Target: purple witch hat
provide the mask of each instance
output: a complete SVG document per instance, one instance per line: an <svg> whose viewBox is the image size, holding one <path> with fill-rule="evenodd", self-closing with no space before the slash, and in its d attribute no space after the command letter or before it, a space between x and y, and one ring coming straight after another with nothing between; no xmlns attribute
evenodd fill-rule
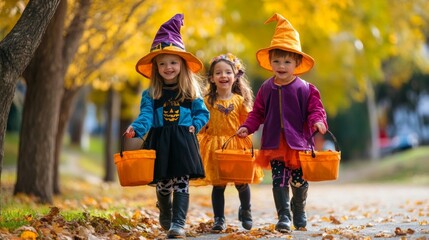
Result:
<svg viewBox="0 0 429 240"><path fill-rule="evenodd" d="M201 61L197 57L190 53L186 52L185 48L180 32L181 26L183 26L184 14L177 14L169 20L163 24L162 24L157 33L151 46L150 53L146 55L139 60L136 65L136 70L145 77L150 78L152 73L152 59L160 54L174 54L179 56L183 58L187 64L190 70L195 73L202 69L203 65Z"/></svg>

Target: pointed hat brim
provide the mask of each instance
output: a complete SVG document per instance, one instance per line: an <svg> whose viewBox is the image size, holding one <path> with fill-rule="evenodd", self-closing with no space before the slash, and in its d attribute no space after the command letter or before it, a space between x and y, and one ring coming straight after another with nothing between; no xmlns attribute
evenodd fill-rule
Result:
<svg viewBox="0 0 429 240"><path fill-rule="evenodd" d="M276 29L270 47L261 49L257 51L256 55L259 65L265 69L272 71L269 58L269 51L273 49L278 49L286 51L293 52L299 54L303 56L302 63L295 69L294 74L297 75L305 73L311 70L314 65L314 59L309 55L303 52L302 52L300 43L299 34L293 27L287 19L280 15L281 14L276 13L270 18L265 22L265 24L269 23L273 21L277 21Z"/></svg>
<svg viewBox="0 0 429 240"><path fill-rule="evenodd" d="M195 56L191 53L185 51L179 48L172 46L166 47L162 49L150 52L150 53L143 57L137 62L136 67L136 71L143 75L145 78L150 78L152 74L152 59L161 54L172 54L177 55L184 59L187 65L192 72L196 73L200 71L203 67L203 63Z"/></svg>
<svg viewBox="0 0 429 240"><path fill-rule="evenodd" d="M151 48L150 52L139 60L136 65L136 71L148 78L152 76L153 59L157 56L161 54L172 54L177 55L183 58L189 68L192 72L196 73L202 69L203 65L201 61L195 56L191 53L187 52L181 36L180 30L183 25L184 15L182 14L177 14L160 26L160 27L154 38Z"/></svg>

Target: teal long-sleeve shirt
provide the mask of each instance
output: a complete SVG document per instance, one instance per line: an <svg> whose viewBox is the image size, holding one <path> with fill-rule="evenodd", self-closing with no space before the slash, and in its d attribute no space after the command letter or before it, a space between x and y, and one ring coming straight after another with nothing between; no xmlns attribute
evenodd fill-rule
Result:
<svg viewBox="0 0 429 240"><path fill-rule="evenodd" d="M148 132L150 128L155 127L162 127L165 125L164 122L163 100L157 100L158 104L155 106L155 100L149 95L149 90L145 90L142 94L142 97L140 105L140 112L138 117L131 125L136 133L136 137L142 137ZM203 126L207 124L210 116L209 112L202 98L197 98L190 102L190 107L188 102L181 102L179 108L179 117L177 123L178 125L187 127L194 126L197 134Z"/></svg>

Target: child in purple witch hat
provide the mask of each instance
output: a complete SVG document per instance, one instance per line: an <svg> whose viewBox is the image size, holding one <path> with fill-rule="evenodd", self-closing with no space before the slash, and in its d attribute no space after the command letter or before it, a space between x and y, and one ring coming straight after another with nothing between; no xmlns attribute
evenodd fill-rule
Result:
<svg viewBox="0 0 429 240"><path fill-rule="evenodd" d="M149 53L140 59L136 66L137 72L150 79L150 87L142 93L142 97L139 116L128 128L125 133L126 137L131 138L135 136L142 137L149 131L146 140L147 148L156 150L156 157L154 171L154 178L151 184L156 185L157 205L160 211L159 222L163 229L168 230L167 237L172 238L183 238L187 236L184 230L189 203L189 180L205 177L196 134L209 121L209 112L205 105L201 95L198 78L196 74L203 66L200 60L190 53L186 51L180 34L180 29L183 24L183 14L177 14L161 26L156 35Z"/></svg>

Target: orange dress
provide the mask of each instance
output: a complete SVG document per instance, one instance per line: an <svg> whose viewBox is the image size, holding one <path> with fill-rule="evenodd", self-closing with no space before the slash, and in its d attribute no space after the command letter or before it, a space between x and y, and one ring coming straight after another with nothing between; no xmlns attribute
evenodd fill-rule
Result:
<svg viewBox="0 0 429 240"><path fill-rule="evenodd" d="M200 150L206 177L203 179L195 180L191 181L191 185L225 185L229 182L220 179L218 173L218 164L214 157L215 150L221 149L226 140L235 134L240 125L245 121L250 110L243 104L244 100L242 96L235 94L228 100L217 100L213 106L209 104L206 96L205 103L210 113L210 119L206 126L202 129L198 135L198 139L200 144ZM251 137L249 136L246 138L233 137L225 149L250 149L252 146ZM263 172L261 168L257 166L252 183L260 183L263 178Z"/></svg>

